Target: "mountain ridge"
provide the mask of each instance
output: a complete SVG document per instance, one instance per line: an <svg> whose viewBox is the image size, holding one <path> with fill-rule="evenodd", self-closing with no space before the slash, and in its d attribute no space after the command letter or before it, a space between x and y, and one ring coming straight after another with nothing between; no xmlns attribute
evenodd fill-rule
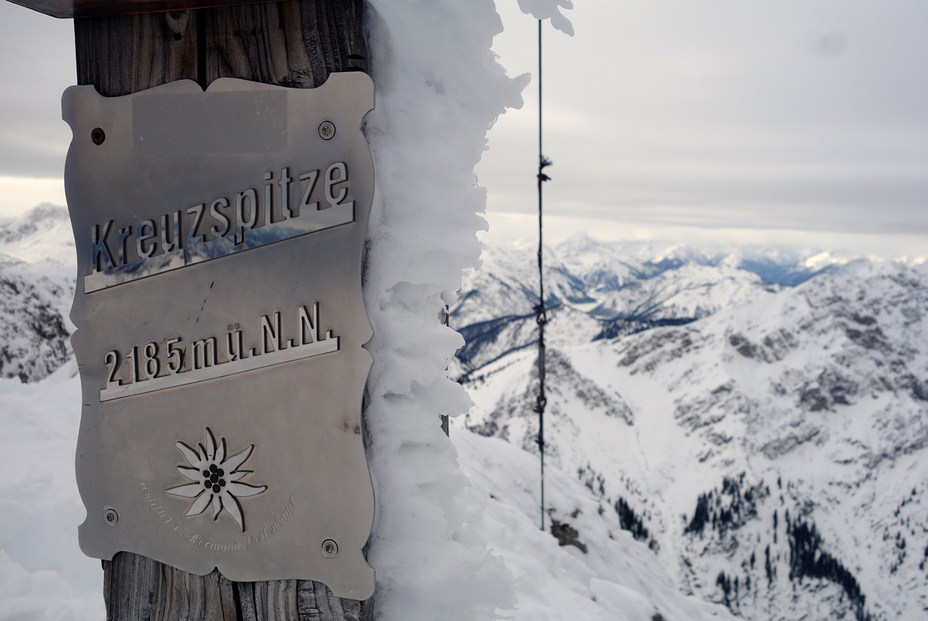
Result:
<svg viewBox="0 0 928 621"><path fill-rule="evenodd" d="M706 252L680 245L645 242L602 242L585 235L575 235L560 244L544 248L546 318L550 321L549 338L553 344L566 344L578 338L595 340L628 334L665 325L682 325L713 313L727 305L776 292L785 287L795 286L853 259L848 256L836 256L816 250L799 250L778 246L730 248ZM503 354L530 345L536 319L534 310L538 302L537 250L524 246L486 247L480 269L466 272L457 300L450 307L450 323L465 336L466 346L458 353L454 373L461 379ZM569 320L558 321L558 315L569 313Z"/></svg>
<svg viewBox="0 0 928 621"><path fill-rule="evenodd" d="M917 619L928 607L924 586L928 559L928 526L924 501L928 464L928 267L860 260L818 274L801 285L729 306L684 325L655 328L616 338L548 347L546 462L571 473L615 510L617 520L667 563L677 566L678 587L726 606L746 619ZM536 352L516 349L471 375L467 385L476 405L465 423L471 431L503 439L536 454L537 419L533 411Z"/></svg>

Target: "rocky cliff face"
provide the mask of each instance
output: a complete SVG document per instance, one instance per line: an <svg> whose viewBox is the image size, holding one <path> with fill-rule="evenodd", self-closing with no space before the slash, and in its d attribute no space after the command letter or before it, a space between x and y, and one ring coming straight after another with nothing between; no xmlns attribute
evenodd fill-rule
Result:
<svg viewBox="0 0 928 621"><path fill-rule="evenodd" d="M66 209L42 204L13 221L0 225L0 324L3 336L0 340L0 377L18 378L23 382L33 382L43 379L65 363L71 355L69 336L73 328L66 317L73 293L73 241Z"/></svg>
<svg viewBox="0 0 928 621"><path fill-rule="evenodd" d="M560 344L548 350L547 462L574 475L615 510L615 520L675 568L679 588L718 602L747 619L918 619L928 610L928 505L928 311L928 267L860 261L815 275L793 289L761 280L751 295L736 295L701 318L611 338ZM535 453L534 351L515 349L467 376L475 403L467 425L477 433L499 437ZM718 266L718 280L728 279L725 266Z"/></svg>

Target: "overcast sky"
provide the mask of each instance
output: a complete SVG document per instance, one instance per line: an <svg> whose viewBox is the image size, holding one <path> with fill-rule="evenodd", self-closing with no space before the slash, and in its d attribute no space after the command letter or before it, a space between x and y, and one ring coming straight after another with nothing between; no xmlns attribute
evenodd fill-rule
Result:
<svg viewBox="0 0 928 621"><path fill-rule="evenodd" d="M8 215L43 201L64 204L62 177L65 156L70 139L70 129L61 119L60 100L63 89L75 83L73 22L53 19L0 0L0 215Z"/></svg>
<svg viewBox="0 0 928 621"><path fill-rule="evenodd" d="M886 254L928 254L928 83L924 67L928 54L928 2L917 0L756 0L679 0L617 1L576 0L574 9L566 12L577 31L573 38L544 27L545 152L554 162L545 190L546 230L552 238L578 230L609 237L666 237L681 241L779 241ZM490 187L489 214L496 227L530 230L535 188L537 84L526 90L526 107L502 118L491 135L491 147L480 169L480 182ZM502 12L506 28L495 47L511 73L535 72L535 24L512 7Z"/></svg>
<svg viewBox="0 0 928 621"><path fill-rule="evenodd" d="M582 229L595 236L613 238L661 238L684 242L784 242L887 255L928 255L928 84L923 66L928 55L928 3L923 0L737 0L578 0L568 14L577 33L571 38L544 25L545 151L554 162L545 192L547 234L553 241ZM44 200L64 204L61 176L70 133L60 117L60 92L75 82L72 23L45 17L0 0L0 216L13 214ZM533 236L535 197L537 83L525 91L526 107L506 114L490 134L490 149L478 170L480 183L489 188L488 214L494 231L510 236ZM496 51L511 74L536 71L536 24L517 9L515 0L498 0L506 31L497 38Z"/></svg>

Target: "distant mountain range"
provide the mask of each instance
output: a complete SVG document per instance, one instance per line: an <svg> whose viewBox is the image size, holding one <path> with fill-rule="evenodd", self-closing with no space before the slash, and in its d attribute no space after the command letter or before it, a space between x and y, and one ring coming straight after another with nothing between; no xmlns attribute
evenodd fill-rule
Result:
<svg viewBox="0 0 928 621"><path fill-rule="evenodd" d="M64 207L43 203L25 212L16 218L0 223L0 253L38 268L64 267L73 272L76 261L72 230L68 213Z"/></svg>
<svg viewBox="0 0 928 621"><path fill-rule="evenodd" d="M796 286L851 259L818 252L802 252L787 248L765 247L743 248L708 253L677 245L601 242L581 234L544 251L545 298L551 343L566 344L619 336L665 325L682 325L712 314L725 306L772 295L787 287ZM537 251L534 247L485 248L482 269L467 273L457 303L451 308L451 324L465 336L466 346L457 354L462 377L512 350L531 344L536 335L534 308L538 300Z"/></svg>
<svg viewBox="0 0 928 621"><path fill-rule="evenodd" d="M841 259L776 250L707 254L686 249L602 243L580 237L546 252L549 318L546 432L548 463L580 480L613 511L616 519L672 570L679 588L724 605L743 618L761 621L806 619L913 620L928 616L928 265ZM530 309L538 301L533 249L488 251L483 271L470 274L450 321L468 337L457 369L476 404L465 424L474 432L504 440L537 455L535 318Z"/></svg>

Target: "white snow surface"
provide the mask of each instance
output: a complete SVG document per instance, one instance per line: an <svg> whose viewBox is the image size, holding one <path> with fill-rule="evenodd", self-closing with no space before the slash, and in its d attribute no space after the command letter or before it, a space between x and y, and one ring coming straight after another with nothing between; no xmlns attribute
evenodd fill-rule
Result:
<svg viewBox="0 0 928 621"><path fill-rule="evenodd" d="M568 9L573 8L572 0L518 0L519 7L524 13L529 14L540 20L549 19L553 27L560 31L572 36L574 33L573 25L566 16L562 13L562 9Z"/></svg>
<svg viewBox="0 0 928 621"><path fill-rule="evenodd" d="M102 570L99 561L84 556L78 547L76 526L85 520L85 512L78 493L74 473L74 458L81 408L81 390L74 360L40 383L24 384L16 379L0 379L0 426L5 431L0 438L0 468L4 474L0 481L0 621L78 621L104 618L102 594Z"/></svg>
<svg viewBox="0 0 928 621"><path fill-rule="evenodd" d="M921 620L927 607L928 544L925 499L928 470L928 271L924 265L859 260L816 276L799 286L730 306L685 326L658 328L616 339L548 348L547 464L584 481L609 510L621 501L630 507L645 530L638 535L652 546L680 588L727 605L745 619L764 621L804 619ZM535 351L515 350L483 368L467 385L476 403L466 425L481 434L505 439L523 450L536 452L537 417L533 411ZM819 537L814 556L828 555L845 569L854 584L843 587L833 567L828 577L807 576L794 548L798 522L814 526ZM694 527L696 508L709 497L704 524ZM859 606L849 595L857 586L866 603ZM722 589L719 575L740 587Z"/></svg>
<svg viewBox="0 0 928 621"><path fill-rule="evenodd" d="M487 132L507 107L519 107L528 76L509 78L491 50L492 39L503 27L492 0L418 2L414 0L369 0L367 14L373 77L377 95L376 109L367 117L366 134L373 150L377 183L369 231L365 297L375 336L368 346L374 360L368 383L368 403L365 413L369 461L379 502L368 557L378 576L377 615L386 619L471 621L488 618L515 603L514 580L499 557L487 553L484 517L485 497L472 487L460 470L455 451L438 426L438 414L457 415L467 412L471 402L463 388L449 379L447 371L462 336L437 322L438 315L460 287L463 270L477 265L481 246L475 235L484 228L485 190L476 184L474 169L487 147ZM564 26L557 0L534 0L532 8Z"/></svg>

